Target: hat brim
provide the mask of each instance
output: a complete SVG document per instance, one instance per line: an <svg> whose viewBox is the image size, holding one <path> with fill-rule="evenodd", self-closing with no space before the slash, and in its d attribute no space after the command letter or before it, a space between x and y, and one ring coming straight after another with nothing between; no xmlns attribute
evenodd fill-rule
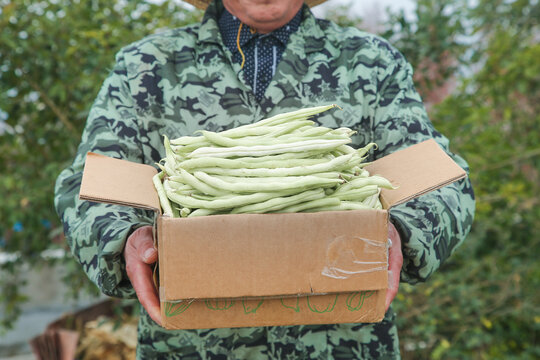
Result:
<svg viewBox="0 0 540 360"><path fill-rule="evenodd" d="M200 9L205 10L209 4L212 0L182 0ZM312 7L320 4L326 1L327 0L305 0L305 3L310 7Z"/></svg>

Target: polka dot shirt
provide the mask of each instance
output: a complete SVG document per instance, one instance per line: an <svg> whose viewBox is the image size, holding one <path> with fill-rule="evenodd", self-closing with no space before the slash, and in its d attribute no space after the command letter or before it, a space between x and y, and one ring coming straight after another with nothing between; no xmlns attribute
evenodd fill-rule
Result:
<svg viewBox="0 0 540 360"><path fill-rule="evenodd" d="M249 26L241 25L239 42L241 51L237 48L237 40L239 28L242 22L225 9L219 20L219 26L224 43L233 54L233 61L240 64L244 61L243 72L245 81L250 84L257 100L261 101L265 91L276 71L277 66L280 61L290 35L297 30L302 20L302 7L292 20L284 26L268 34L261 34L251 30ZM241 57L243 52L245 60Z"/></svg>

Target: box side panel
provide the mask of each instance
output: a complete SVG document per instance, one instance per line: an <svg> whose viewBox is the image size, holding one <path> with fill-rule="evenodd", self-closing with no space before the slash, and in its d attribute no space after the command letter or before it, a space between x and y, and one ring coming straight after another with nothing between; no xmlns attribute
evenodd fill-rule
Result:
<svg viewBox="0 0 540 360"><path fill-rule="evenodd" d="M151 166L143 164L139 164L94 153L88 153L86 159L80 191L80 198L92 201L123 205L158 211L160 211L160 205L156 190L151 179L158 171Z"/></svg>
<svg viewBox="0 0 540 360"><path fill-rule="evenodd" d="M323 295L257 299L238 299L230 300L222 299L162 303L162 322L164 327L168 329L195 329L256 326L268 326L314 324L349 323L368 323L381 321L384 316L385 290L368 291Z"/></svg>
<svg viewBox="0 0 540 360"><path fill-rule="evenodd" d="M371 291L387 287L387 212L378 210L349 211L300 214L269 214L217 215L190 219L178 219L162 218L159 247L160 277L165 278L161 285L162 300L214 298L238 298L242 297L332 293L362 289Z"/></svg>
<svg viewBox="0 0 540 360"><path fill-rule="evenodd" d="M370 174L378 174L383 176L398 188L394 190L382 189L381 194L381 201L386 209L447 185L466 176L466 172L447 155L434 140L428 140L391 154L375 161L366 167Z"/></svg>

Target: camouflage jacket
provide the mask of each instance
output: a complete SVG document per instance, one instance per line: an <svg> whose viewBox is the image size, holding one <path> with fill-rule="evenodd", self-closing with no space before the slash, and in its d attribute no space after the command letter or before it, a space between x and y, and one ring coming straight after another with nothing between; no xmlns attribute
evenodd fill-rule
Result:
<svg viewBox="0 0 540 360"><path fill-rule="evenodd" d="M413 87L412 70L402 55L382 39L352 28L342 28L328 21L315 19L309 9L304 6L302 26L290 38L278 68L261 101L256 100L249 85L244 82L240 65L233 62L231 52L223 45L217 21L223 5L219 0L210 5L201 23L151 36L125 47L117 54L116 65L104 83L92 108L73 164L61 173L56 184L55 205L64 225L65 234L73 253L93 282L107 295L126 298L135 296L125 272L122 254L126 238L135 228L152 223L153 215L133 208L79 201L78 194L86 152L91 151L152 165L163 157L162 133L171 138L192 134L199 129L218 131L259 120L272 115L305 107L335 103L344 109L323 114L316 121L327 127L347 126L357 131L353 146L375 141L379 147L370 157L377 158L432 137L466 170L465 161L449 151L447 139L435 130L427 116L420 97ZM154 324L143 309L140 321L138 354L139 358L220 358L224 359L313 358L399 358L397 331L393 322L394 314L390 311L382 323L174 331L167 331ZM474 198L469 180L463 180L392 209L391 216L402 236L404 259L401 281L413 283L427 279L464 239L471 226L474 210Z"/></svg>

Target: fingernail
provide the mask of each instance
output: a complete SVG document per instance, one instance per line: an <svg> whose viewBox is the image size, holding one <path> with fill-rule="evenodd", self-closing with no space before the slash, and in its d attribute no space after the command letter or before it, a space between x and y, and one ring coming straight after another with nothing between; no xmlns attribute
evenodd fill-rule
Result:
<svg viewBox="0 0 540 360"><path fill-rule="evenodd" d="M151 248L147 249L144 253L144 255L143 255L145 260L146 260L150 259L153 255L155 250Z"/></svg>

